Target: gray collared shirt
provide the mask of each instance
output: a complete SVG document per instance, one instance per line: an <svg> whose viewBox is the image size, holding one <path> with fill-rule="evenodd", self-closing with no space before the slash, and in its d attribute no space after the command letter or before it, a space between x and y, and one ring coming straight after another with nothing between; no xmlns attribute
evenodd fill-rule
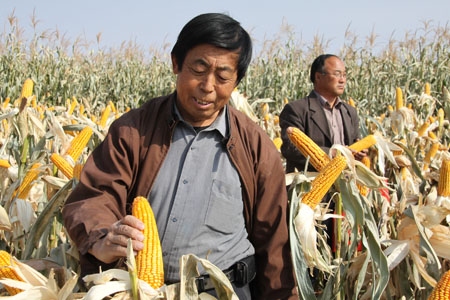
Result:
<svg viewBox="0 0 450 300"><path fill-rule="evenodd" d="M175 128L171 145L148 198L154 212L162 247L164 266L165 281L174 282L179 280L179 260L182 255L192 253L202 258L207 258L221 269L226 269L241 259L254 254L254 248L248 239L243 212L243 206L241 184L238 172L232 163L224 145L224 140L229 130L227 107L223 110L211 125L197 133L193 127L184 121L175 106L177 116L180 121Z"/></svg>
<svg viewBox="0 0 450 300"><path fill-rule="evenodd" d="M318 98L322 106L329 126L331 137L333 144L345 145L344 129L343 124L341 113L338 106L342 105L342 101L338 96L335 102L333 107L331 107L328 101L323 97L315 91L314 91Z"/></svg>

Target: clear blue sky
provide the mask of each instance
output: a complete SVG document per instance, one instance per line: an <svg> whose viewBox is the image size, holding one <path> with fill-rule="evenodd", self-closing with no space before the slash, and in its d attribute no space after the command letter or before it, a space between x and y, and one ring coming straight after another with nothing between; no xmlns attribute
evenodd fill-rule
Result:
<svg viewBox="0 0 450 300"><path fill-rule="evenodd" d="M450 26L450 0L421 1L417 0L347 0L335 1L265 0L253 1L241 0L219 1L209 0L189 1L183 0L171 1L167 0L151 1L117 1L95 0L56 1L44 0L38 1L0 0L0 32L4 32L8 25L7 18L14 9L20 25L28 35L33 34L30 18L34 11L39 20L38 31L57 29L71 40L81 36L94 43L97 34L101 33L101 47L119 47L122 42L132 40L145 49L151 46L161 50L165 44L173 45L178 33L186 22L198 14L208 12L223 12L238 20L250 33L254 39L256 48L260 48L264 40L273 39L280 31L282 24L289 24L296 40L307 43L312 41L315 34L331 42L328 51L337 51L342 45L347 27L358 36L362 44L373 29L378 36L378 45L385 45L391 36L400 40L407 31L414 31L423 27L422 21L432 21L432 25Z"/></svg>

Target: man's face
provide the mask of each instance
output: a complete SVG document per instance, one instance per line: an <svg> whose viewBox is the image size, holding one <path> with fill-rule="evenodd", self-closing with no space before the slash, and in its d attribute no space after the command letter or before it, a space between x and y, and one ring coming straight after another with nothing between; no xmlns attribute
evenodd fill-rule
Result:
<svg viewBox="0 0 450 300"><path fill-rule="evenodd" d="M335 98L343 94L344 92L346 81L346 75L345 66L343 62L338 58L333 56L326 59L324 65L324 72L317 72L315 75L315 81L314 86L316 91L320 94L325 97Z"/></svg>
<svg viewBox="0 0 450 300"><path fill-rule="evenodd" d="M201 44L188 51L182 66L181 70L174 56L172 56L173 70L177 77L176 85L177 93L177 107L185 121L197 127L210 125L216 118L221 110L228 102L237 83L237 65L239 57L238 53L220 48L207 44Z"/></svg>

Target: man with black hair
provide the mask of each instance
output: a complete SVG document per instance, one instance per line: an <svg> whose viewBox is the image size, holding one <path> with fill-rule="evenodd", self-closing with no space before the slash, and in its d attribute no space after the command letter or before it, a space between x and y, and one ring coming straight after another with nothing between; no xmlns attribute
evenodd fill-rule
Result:
<svg viewBox="0 0 450 300"><path fill-rule="evenodd" d="M356 109L339 98L344 92L346 81L346 71L344 63L340 58L335 55L329 54L324 54L319 56L313 61L310 72L310 79L313 83L314 89L308 96L299 100L286 104L280 115L280 120L281 132L283 143L281 149L282 154L286 159L286 172L304 171L306 159L288 138L287 131L288 127L295 127L300 129L328 154L333 144L347 145L351 145L359 139L359 121ZM325 222L328 235L332 236L333 233L332 218ZM367 149L354 154L359 161L366 155ZM307 171L317 171L309 163ZM329 200L331 195L327 195L324 200ZM331 202L330 208L334 209L334 204ZM331 246L331 238L328 241Z"/></svg>
<svg viewBox="0 0 450 300"><path fill-rule="evenodd" d="M251 58L252 44L248 33L231 17L221 14L202 14L189 21L181 31L171 53L173 70L176 75L176 90L173 94L152 99L140 107L127 113L113 123L104 141L95 149L86 162L79 182L63 208L64 221L69 234L79 249L82 274L97 272L100 265L104 270L115 266L126 253L127 238L131 238L135 252L143 248L142 223L130 214L130 204L136 196L146 196L154 212L162 247L166 283L179 282L179 259L183 254L193 253L200 257L206 257L228 275L240 299L297 299L294 275L288 239L287 206L284 172L277 150L263 130L243 114L228 105L231 94L245 74ZM214 295L212 283L208 276L203 276L196 281L200 290Z"/></svg>

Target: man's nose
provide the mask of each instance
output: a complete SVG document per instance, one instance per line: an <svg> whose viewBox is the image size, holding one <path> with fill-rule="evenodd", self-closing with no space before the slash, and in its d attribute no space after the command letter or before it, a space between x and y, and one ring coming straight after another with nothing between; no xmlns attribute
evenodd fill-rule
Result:
<svg viewBox="0 0 450 300"><path fill-rule="evenodd" d="M213 91L214 90L215 80L214 74L210 73L207 73L202 80L201 84L200 86L203 91L209 93Z"/></svg>

